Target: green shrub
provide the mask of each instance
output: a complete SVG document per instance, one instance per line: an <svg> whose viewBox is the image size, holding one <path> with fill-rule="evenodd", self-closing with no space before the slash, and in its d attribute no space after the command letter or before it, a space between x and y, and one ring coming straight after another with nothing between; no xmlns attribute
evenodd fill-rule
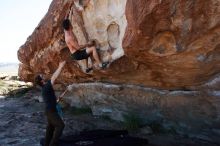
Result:
<svg viewBox="0 0 220 146"><path fill-rule="evenodd" d="M28 89L26 86L25 88L11 89L11 91L7 93L9 95L7 96L14 97L20 97L24 95L29 91L33 89L32 87L28 87Z"/></svg>
<svg viewBox="0 0 220 146"><path fill-rule="evenodd" d="M165 131L163 127L160 123L155 121L155 122L150 123L149 126L150 128L151 126L151 130L152 129L154 133L164 133Z"/></svg>
<svg viewBox="0 0 220 146"><path fill-rule="evenodd" d="M79 108L75 107L71 107L70 109L70 113L76 115L89 114L93 113L92 112L91 108L89 107L83 107Z"/></svg>
<svg viewBox="0 0 220 146"><path fill-rule="evenodd" d="M101 117L100 115L101 119L109 121L112 120L110 116L106 115L101 115Z"/></svg>
<svg viewBox="0 0 220 146"><path fill-rule="evenodd" d="M137 114L133 113L127 113L129 114L125 114L123 117L124 119L124 123L123 121L125 128L129 131L135 131L141 127L141 123L142 123L141 119Z"/></svg>

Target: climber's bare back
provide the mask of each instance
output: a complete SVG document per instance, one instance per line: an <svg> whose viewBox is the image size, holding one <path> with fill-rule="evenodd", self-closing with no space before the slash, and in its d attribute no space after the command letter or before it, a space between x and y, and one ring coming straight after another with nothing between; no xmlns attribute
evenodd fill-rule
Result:
<svg viewBox="0 0 220 146"><path fill-rule="evenodd" d="M65 41L71 53L72 54L76 52L76 51L80 49L80 47L74 35L71 31L64 31L65 39Z"/></svg>

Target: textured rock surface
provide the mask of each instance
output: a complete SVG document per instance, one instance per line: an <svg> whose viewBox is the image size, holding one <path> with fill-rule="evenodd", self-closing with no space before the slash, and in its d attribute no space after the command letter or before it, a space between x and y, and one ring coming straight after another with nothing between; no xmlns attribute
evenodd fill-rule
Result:
<svg viewBox="0 0 220 146"><path fill-rule="evenodd" d="M19 94L23 94L29 90L33 86L32 83L27 83L19 81L18 82L17 76L4 76L2 80L0 77L0 97L1 95L4 96L10 96L12 97L16 95L17 97Z"/></svg>
<svg viewBox="0 0 220 146"><path fill-rule="evenodd" d="M19 69L19 74L22 79L26 81L33 81L34 76L38 73L43 73L49 77L55 70L58 66L58 62L64 59L68 61L59 79L59 83L72 84L72 94L67 95L66 98L73 106L90 106L95 114L107 115L117 120L123 120L123 113L135 112L141 116L146 122L151 123L155 121L160 123L163 127L181 133L195 130L202 135L196 137L199 139L209 140L205 133L207 129L219 132L220 110L219 106L220 102L219 97L220 78L215 78L219 76L220 68L220 0L199 0L195 1L189 0L74 0L53 0L48 12L24 45L18 50L18 57L21 63ZM77 38L78 42L82 45L92 39L96 39L99 43L100 49L99 53L102 60L111 60L110 66L103 72L95 70L89 75L84 73L85 65L83 61L78 62L69 60L70 53L66 46L61 25L64 18L68 12L73 27L73 31ZM103 84L95 83L87 84L82 82L98 82L119 83L117 84ZM197 91L186 92L186 90L205 89L205 93ZM151 90L145 87L152 87L158 90ZM172 91L171 90L184 90L184 92ZM208 94L210 90L206 90L208 88L214 90Z"/></svg>
<svg viewBox="0 0 220 146"><path fill-rule="evenodd" d="M23 97L10 98L8 97L4 99L0 99L0 117L1 115L0 124L0 131L1 129L0 137L0 141L1 145L8 146L40 146L40 139L44 137L46 129L46 123L47 125L46 118L44 112L44 103L39 103L34 100L33 97L41 94L40 92L33 90L28 93ZM94 117L90 114L83 113L80 115L74 114L74 112L71 108L66 110L65 111L65 118L64 116L65 127L62 135L70 135L77 134L83 130L106 129L119 129L123 126L121 124L113 121L108 121L98 117Z"/></svg>
<svg viewBox="0 0 220 146"><path fill-rule="evenodd" d="M91 81L104 81L118 83L140 84L158 88L166 88L170 89L195 87L201 85L211 79L220 72L219 64L220 20L220 0L201 0L197 1L185 0L90 0L79 0L74 2L70 0L54 0L51 5L48 12L33 33L27 40L27 42L18 50L18 57L21 62L19 72L19 74L23 80L32 81L34 75L40 72L50 76L57 67L58 62L63 59L68 59L69 52L67 49L63 49L65 46L61 24L66 13L71 13L69 17L73 26L73 30L80 44L84 44L91 39L96 39L100 44L101 49L99 53L102 59L113 61L104 74L99 71L95 71L89 75L83 74L84 66L84 62L69 61L60 79L67 83Z"/></svg>
<svg viewBox="0 0 220 146"><path fill-rule="evenodd" d="M218 123L220 122L220 97L219 92L182 91L154 90L149 88L139 87L141 86L127 85L104 84L102 83L84 83L80 84L74 84L70 86L71 91L65 98L72 106L76 106L81 107L86 106L90 106L92 110L94 115L105 115L110 116L112 119L124 121L124 114L134 113L143 119L147 124L157 122L163 125L165 128L178 130L176 132L181 132L200 131L202 127L207 127L202 130L209 128L220 128Z"/></svg>
<svg viewBox="0 0 220 146"><path fill-rule="evenodd" d="M46 120L44 112L44 104L36 102L33 97L41 94L40 92L33 90L23 96L19 98L10 98L0 99L0 131L0 141L1 145L6 146L40 146L40 140L45 134L46 124ZM147 138L149 141L149 146L175 146L184 145L217 146L220 144L219 139L220 134L220 130L216 129L211 129L208 131L193 135L189 133L187 134L191 136L166 134L161 131L152 131L150 127L146 126L135 132L134 136L138 137ZM124 125L121 123L110 120L102 117L94 116L88 113L76 114L73 109L69 108L69 109L64 110L64 117L65 127L62 135L70 135L77 134L82 131L86 130L109 129L119 130L122 129Z"/></svg>
<svg viewBox="0 0 220 146"><path fill-rule="evenodd" d="M157 86L168 87L172 86L181 87L195 86L201 84L219 72L219 60L215 57L218 53L219 31L219 18L215 17L219 14L219 6L220 1L208 1L202 0L198 1L182 0L175 1L169 0L164 0L146 1L140 0L136 1L128 0L126 13L128 14L127 16L128 25L123 45L126 55L130 58L134 57L136 61L143 63L139 66L144 71L140 72L145 75L146 80L149 80Z"/></svg>

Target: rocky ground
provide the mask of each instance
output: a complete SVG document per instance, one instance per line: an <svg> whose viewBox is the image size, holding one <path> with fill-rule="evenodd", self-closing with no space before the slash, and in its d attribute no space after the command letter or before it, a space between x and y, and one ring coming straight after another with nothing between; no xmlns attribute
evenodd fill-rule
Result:
<svg viewBox="0 0 220 146"><path fill-rule="evenodd" d="M17 86L19 88L14 88L15 92L11 90L12 85L10 84L11 82L3 80L0 80L2 82L4 81L4 86L10 87L10 90L8 90L8 96L2 85L0 90L4 90L4 95L1 93L0 100L0 146L39 146L39 140L43 137L45 133L46 121L44 114L44 106L42 102L39 102L40 90L33 88L26 83L24 89L24 84ZM172 132L165 132L161 131L154 127L148 126L133 130L130 131L130 135L136 136L149 139L150 145L159 146L198 146L196 145L205 146L216 146L220 144L216 141L212 141L213 137L218 140L218 136L214 134L219 132L218 131L212 132L207 132L210 134L205 137L199 135L193 136L176 134ZM107 117L101 117L93 116L89 108L80 109L70 107L66 105L64 109L64 115L65 127L63 135L75 134L79 132L84 130L103 129L125 129L126 126L125 123L117 122L112 120ZM212 137L212 139L208 137Z"/></svg>

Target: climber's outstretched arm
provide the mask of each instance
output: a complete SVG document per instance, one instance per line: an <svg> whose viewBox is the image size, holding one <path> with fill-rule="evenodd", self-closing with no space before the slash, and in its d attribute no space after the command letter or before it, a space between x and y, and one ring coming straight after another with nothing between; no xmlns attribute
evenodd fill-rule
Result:
<svg viewBox="0 0 220 146"><path fill-rule="evenodd" d="M53 74L51 78L51 84L54 85L54 83L57 78L60 74L62 70L62 69L64 66L66 62L67 61L63 61L59 63L59 67L58 68Z"/></svg>

